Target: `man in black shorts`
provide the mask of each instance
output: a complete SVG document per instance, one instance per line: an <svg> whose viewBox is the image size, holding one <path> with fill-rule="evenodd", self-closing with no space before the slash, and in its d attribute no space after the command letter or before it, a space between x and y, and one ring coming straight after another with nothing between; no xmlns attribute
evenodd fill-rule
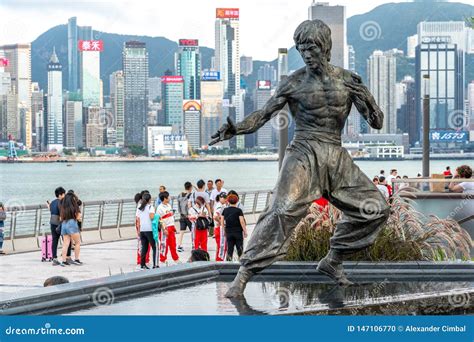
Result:
<svg viewBox="0 0 474 342"><path fill-rule="evenodd" d="M192 185L189 181L184 184L185 189L178 197L178 205L180 216L180 231L178 240L178 244L177 251L182 253L185 249L182 247L182 243L184 235L186 229L192 230L192 224L188 217L188 203L193 189Z"/></svg>

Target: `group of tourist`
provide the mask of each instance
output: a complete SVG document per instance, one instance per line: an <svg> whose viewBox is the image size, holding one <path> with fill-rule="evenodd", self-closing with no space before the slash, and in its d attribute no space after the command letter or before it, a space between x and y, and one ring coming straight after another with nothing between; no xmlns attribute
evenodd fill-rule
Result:
<svg viewBox="0 0 474 342"><path fill-rule="evenodd" d="M394 193L404 188L410 187L410 185L407 181L397 182L393 181L401 179L405 180L409 178L406 174L402 178L398 173L397 169L391 169L388 176L385 175L385 170L380 170L380 174L373 177L373 182L384 196L387 200L392 197ZM472 176L472 168L467 165L462 165L457 167L454 175L452 174L450 166L447 166L443 174L445 179L451 179L455 178L470 179ZM474 182L463 182L459 183L455 182L446 183L446 190L452 192L474 193ZM421 179L422 175L419 172L416 177ZM419 186L422 184L420 183L415 186Z"/></svg>
<svg viewBox="0 0 474 342"><path fill-rule="evenodd" d="M177 229L175 225L175 212L170 203L171 198L164 185L160 186L159 193L154 204L149 190L145 190L135 195L135 201L137 206L135 223L139 244L137 254L137 262L141 269L148 269L150 249L153 253L153 259L151 263L153 268L159 267L159 263L180 263L179 253L184 252L183 241L185 232L189 229L192 247L191 260L211 260L208 251L208 237L214 237L216 245L215 261L233 260L235 250L239 258L243 252L243 242L248 233L242 208L237 192L224 189L224 181L220 179L205 181L201 179L194 185L188 181L184 183L184 189L177 197L177 203L179 218L179 235L176 239ZM172 261L168 262L168 255L171 256Z"/></svg>

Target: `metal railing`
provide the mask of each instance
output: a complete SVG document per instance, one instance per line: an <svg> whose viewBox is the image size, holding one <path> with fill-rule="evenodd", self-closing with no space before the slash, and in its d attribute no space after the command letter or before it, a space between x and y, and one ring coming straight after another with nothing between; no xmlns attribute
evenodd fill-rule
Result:
<svg viewBox="0 0 474 342"><path fill-rule="evenodd" d="M102 234L103 230L117 230L118 237L123 238L121 228L133 227L135 223L136 204L133 199L122 199L120 200L98 201L84 201L82 207L82 232L97 231L99 235L100 240L104 240ZM21 207L6 207L7 217L5 221L4 234L4 239L11 242L12 250L15 251L15 240L27 238L36 238L37 247L40 248L38 236L39 237L45 234L50 234L50 212L46 204L42 205L33 205ZM263 211L269 201L271 190L247 192L239 194L241 204L245 215L255 215ZM172 196L170 203L175 212L175 220L179 219L178 201L176 196Z"/></svg>

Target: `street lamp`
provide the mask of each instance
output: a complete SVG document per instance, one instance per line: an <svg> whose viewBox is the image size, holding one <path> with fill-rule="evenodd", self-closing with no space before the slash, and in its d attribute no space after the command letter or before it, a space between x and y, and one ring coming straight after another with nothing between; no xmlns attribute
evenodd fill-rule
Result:
<svg viewBox="0 0 474 342"><path fill-rule="evenodd" d="M425 74L423 77L423 140L422 138L423 146L422 173L423 177L430 177L430 142L429 138L430 126L430 97L429 93L430 85L429 75Z"/></svg>

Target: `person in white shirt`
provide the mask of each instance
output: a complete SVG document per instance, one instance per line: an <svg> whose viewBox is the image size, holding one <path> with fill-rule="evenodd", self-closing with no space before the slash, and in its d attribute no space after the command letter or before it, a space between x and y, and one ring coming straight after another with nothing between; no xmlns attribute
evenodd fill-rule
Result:
<svg viewBox="0 0 474 342"><path fill-rule="evenodd" d="M194 205L188 210L189 216L188 216L193 225L194 239L194 249L200 249L207 252L208 231L210 224L210 214L205 205L205 200L200 196L198 196L195 201Z"/></svg>
<svg viewBox="0 0 474 342"><path fill-rule="evenodd" d="M215 261L224 261L226 252L226 242L224 229L221 228L221 218L223 210L228 206L226 200L227 196L224 192L216 197L216 202L214 208L214 222L215 228L214 233L216 245L216 254Z"/></svg>
<svg viewBox="0 0 474 342"><path fill-rule="evenodd" d="M215 188L214 189L214 184L213 180L208 180L207 183L207 187L205 191L211 199L211 195L213 191Z"/></svg>
<svg viewBox="0 0 474 342"><path fill-rule="evenodd" d="M172 258L175 262L179 262L179 256L177 252L176 239L176 230L175 225L174 212L169 202L169 192L165 191L162 193L160 193L160 197L161 203L157 208L157 212L160 216L160 222L163 228L160 233L161 245L160 257L160 261L164 263L167 261L168 252L170 252Z"/></svg>
<svg viewBox="0 0 474 342"><path fill-rule="evenodd" d="M396 178L397 176L397 170L395 169L391 169L390 174L386 179L388 185L392 186L393 189L393 187L392 180Z"/></svg>
<svg viewBox="0 0 474 342"><path fill-rule="evenodd" d="M460 193L470 193L468 194L474 193L474 182L465 182L457 183L451 182L449 185L449 190L453 192ZM456 174L453 178L458 178L471 179L472 177L472 169L470 166L466 165L461 165L463 166L459 166L456 170Z"/></svg>
<svg viewBox="0 0 474 342"><path fill-rule="evenodd" d="M224 181L220 179L216 179L215 182L216 187L214 189L211 194L210 198L212 202L212 206L213 205L218 202L216 198L219 195L224 192L225 193L227 194L228 191L223 187L224 183Z"/></svg>
<svg viewBox="0 0 474 342"><path fill-rule="evenodd" d="M389 198L389 192L387 186L384 184L383 184L385 181L385 177L381 176L377 177L379 178L374 178L373 181L376 186L386 199L387 201Z"/></svg>
<svg viewBox="0 0 474 342"><path fill-rule="evenodd" d="M157 260L157 256L156 243L153 236L152 227L152 221L155 215L155 210L151 204L151 195L148 193L144 193L142 197L141 202L139 206L136 211L136 215L139 228L141 244L141 269L149 269L145 262L149 247L151 245L153 252L153 268L158 267Z"/></svg>

